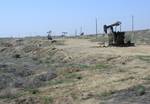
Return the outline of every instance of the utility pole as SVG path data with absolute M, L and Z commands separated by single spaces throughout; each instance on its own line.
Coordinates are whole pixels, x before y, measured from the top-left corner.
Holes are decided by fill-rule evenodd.
M 122 30 L 122 24 L 120 24 L 120 33 Z
M 97 30 L 98 26 L 98 22 L 97 24 L 98 21 L 96 17 L 96 39 L 98 34 L 98 28 Z
M 132 36 L 134 43 L 136 42 L 134 29 L 134 16 L 132 14 Z
M 78 32 L 77 33 L 77 29 L 75 29 L 75 36 L 77 36 Z
M 134 16 L 132 16 L 132 32 L 134 32 Z
M 52 34 L 52 33 L 51 29 L 50 31 L 47 32 L 49 36 L 50 35 Z
M 80 34 L 82 34 L 82 25 L 80 28 Z
M 67 36 L 65 35 L 69 33 L 67 32 L 62 32 L 62 37 L 63 37 Z

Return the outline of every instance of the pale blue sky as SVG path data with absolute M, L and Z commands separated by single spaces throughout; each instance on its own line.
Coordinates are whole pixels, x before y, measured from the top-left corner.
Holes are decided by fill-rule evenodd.
M 114 22 L 118 20 L 122 21 L 123 25 L 123 30 L 130 30 L 131 28 L 131 16 L 134 15 L 135 19 L 135 29 L 145 29 L 150 28 L 150 0 L 0 0 L 0 36 L 20 36 L 41 35 L 46 35 L 47 30 L 52 30 L 54 34 L 59 35 L 60 35 L 62 31 L 66 31 L 70 33 L 70 34 L 74 34 L 75 29 L 77 29 L 79 33 L 81 25 L 83 27 L 83 31 L 85 31 L 85 33 L 95 33 L 95 19 L 97 16 L 98 20 L 98 31 L 102 33 L 102 27 L 104 24 L 108 24 Z

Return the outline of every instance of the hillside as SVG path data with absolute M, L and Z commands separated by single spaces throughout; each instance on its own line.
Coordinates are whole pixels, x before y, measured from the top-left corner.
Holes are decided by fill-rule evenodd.
M 145 30 L 143 31 L 136 31 L 135 34 L 137 43 L 135 47 L 100 47 L 99 44 L 102 40 L 100 36 L 97 40 L 94 36 L 86 36 L 75 38 L 62 38 L 56 39 L 55 43 L 44 38 L 26 38 L 18 39 L 12 38 L 4 39 L 0 39 L 0 104 L 150 104 L 149 96 L 150 98 L 150 70 L 149 66 L 150 60 L 150 48 L 149 44 L 150 36 L 150 30 Z

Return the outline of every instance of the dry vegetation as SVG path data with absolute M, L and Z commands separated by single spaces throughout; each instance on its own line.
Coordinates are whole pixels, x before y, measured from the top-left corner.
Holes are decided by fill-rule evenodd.
M 150 39 L 150 38 L 142 38 L 139 32 L 137 32 L 137 37 L 141 37 L 137 40 L 139 44 L 135 47 L 109 47 L 105 48 L 99 47 L 99 42 L 103 41 L 100 36 L 98 39 L 93 39 L 96 37 L 85 37 L 73 39 L 58 39 L 56 43 L 52 44 L 52 42 L 47 40 L 43 38 L 34 38 L 12 39 L 0 39 L 0 100 L 0 104 L 134 104 L 150 104 L 149 96 L 150 98 L 150 70 L 149 66 L 150 62 L 150 46 L 148 45 L 148 41 L 142 41 L 145 40 Z M 147 29 L 143 34 L 147 34 L 143 36 L 149 37 L 150 34 Z

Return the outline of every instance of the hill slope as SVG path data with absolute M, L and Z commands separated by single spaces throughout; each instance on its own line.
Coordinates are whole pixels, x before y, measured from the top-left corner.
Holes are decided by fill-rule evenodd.
M 58 39 L 56 43 L 52 44 L 52 42 L 47 40 L 43 38 L 39 38 L 9 39 L 0 39 L 0 99 L 0 103 L 5 104 L 71 104 L 128 104 L 132 103 L 141 104 L 148 104 L 150 103 L 149 99 L 150 93 L 149 94 L 150 84 L 149 85 L 150 77 L 150 70 L 149 66 L 150 60 L 150 46 L 147 44 L 143 45 L 144 40 L 139 40 L 140 44 L 135 47 L 99 47 L 99 42 L 92 42 L 93 36 L 87 39 Z M 139 39 L 143 39 L 140 34 L 144 34 L 144 39 L 149 39 L 149 29 L 144 31 L 140 31 L 135 34 Z

